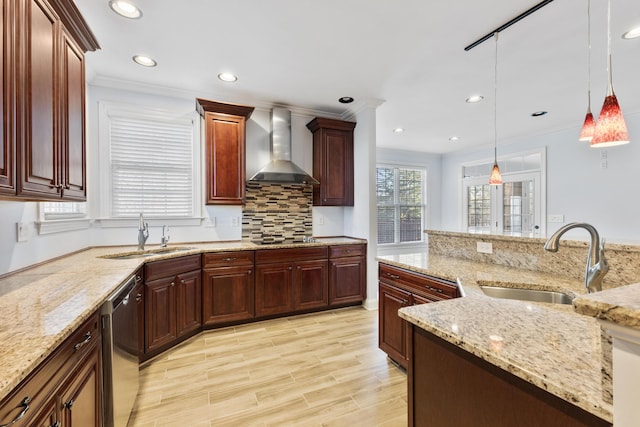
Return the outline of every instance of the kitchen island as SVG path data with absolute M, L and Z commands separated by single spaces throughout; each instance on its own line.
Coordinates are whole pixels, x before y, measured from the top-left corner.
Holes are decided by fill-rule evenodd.
M 429 304 L 411 306 L 400 309 L 399 316 L 411 323 L 414 335 L 421 334 L 463 352 L 465 359 L 472 357 L 487 364 L 488 369 L 496 369 L 498 375 L 515 377 L 517 382 L 534 386 L 534 392 L 557 398 L 575 408 L 581 417 L 594 416 L 606 425 L 612 422 L 612 406 L 607 397 L 611 395 L 610 384 L 604 381 L 601 373 L 604 362 L 600 327 L 595 319 L 576 313 L 570 305 L 533 303 L 522 301 L 490 298 L 484 295 L 478 285 L 493 285 L 558 291 L 574 296 L 584 293 L 582 281 L 561 276 L 442 256 L 430 256 L 426 253 L 378 257 L 379 262 L 452 281 L 460 278 L 466 292 L 466 297 Z M 443 391 L 443 397 L 450 403 L 444 408 L 434 402 L 426 406 L 424 400 L 414 403 L 422 408 L 439 408 L 451 414 L 465 413 L 464 406 L 456 406 L 465 399 L 463 393 L 449 395 Z M 488 411 L 499 417 L 503 406 L 498 395 L 492 397 L 489 385 L 472 399 L 481 402 L 489 399 Z M 410 394 L 413 381 L 411 359 L 409 369 Z M 478 425 L 484 425 L 480 413 L 476 413 Z M 430 372 L 443 372 L 436 366 L 430 366 Z

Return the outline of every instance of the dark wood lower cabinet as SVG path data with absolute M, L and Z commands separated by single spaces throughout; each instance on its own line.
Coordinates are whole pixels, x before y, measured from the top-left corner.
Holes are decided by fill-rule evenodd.
M 403 290 L 381 283 L 379 285 L 379 308 L 378 312 L 379 320 L 379 348 L 385 352 L 389 357 L 401 366 L 406 369 L 408 361 L 407 353 L 409 337 L 408 332 L 408 323 L 397 315 L 399 309 L 408 306 L 411 299 L 411 294 Z
M 69 427 L 76 427 L 97 426 L 101 426 L 101 418 L 100 414 L 101 410 L 102 386 L 100 379 L 101 378 L 102 368 L 100 361 L 100 348 L 96 347 L 90 354 L 82 365 L 77 368 L 70 376 L 72 380 L 68 385 L 61 395 L 62 426 Z
M 407 370 L 409 358 L 409 348 L 411 341 L 408 322 L 398 316 L 398 310 L 403 307 L 435 302 L 460 296 L 455 283 L 450 282 L 419 273 L 380 263 L 379 268 L 379 348 L 385 352 L 393 361 Z
M 289 262 L 283 263 L 260 265 L 256 265 L 256 292 L 255 296 L 256 304 L 256 316 L 260 317 L 292 312 L 294 307 L 293 296 L 293 264 Z
M 19 385 L 0 402 L 0 425 L 47 427 L 55 426 L 102 427 L 102 382 L 101 333 L 99 312 L 93 314 Z
M 302 261 L 295 263 L 294 270 L 293 290 L 294 294 L 293 299 L 293 306 L 294 310 L 304 310 L 327 307 L 328 301 L 328 260 L 318 260 L 316 261 Z
M 556 396 L 549 393 L 418 327 L 410 325 L 412 337 L 409 355 L 408 383 L 409 413 L 409 427 L 435 426 L 442 427 L 472 426 L 477 427 L 584 427 L 611 426 L 611 424 Z
M 145 288 L 144 294 L 145 304 L 145 359 L 155 355 L 182 340 L 196 333 L 201 329 L 202 321 L 202 308 L 201 255 L 192 255 L 185 257 L 152 262 L 146 265 L 144 270 Z
M 247 266 L 210 268 L 203 270 L 203 324 L 209 326 L 245 320 L 253 319 L 255 315 L 254 296 L 254 283 L 253 264 Z

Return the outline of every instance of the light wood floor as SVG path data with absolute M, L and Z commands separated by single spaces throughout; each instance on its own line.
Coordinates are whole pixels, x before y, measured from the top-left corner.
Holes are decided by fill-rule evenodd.
M 405 373 L 390 363 L 383 352 L 378 349 L 377 311 L 368 311 L 360 307 L 349 308 L 267 321 L 204 332 L 156 358 L 141 369 L 141 386 L 128 427 L 193 426 L 351 426 L 407 426 L 407 389 Z

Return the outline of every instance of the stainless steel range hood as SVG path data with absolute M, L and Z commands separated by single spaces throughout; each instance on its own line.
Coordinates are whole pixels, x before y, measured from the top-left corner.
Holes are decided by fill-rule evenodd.
M 282 183 L 297 184 L 319 184 L 319 182 L 291 161 L 291 112 L 284 108 L 272 108 L 271 121 L 272 127 L 270 148 L 271 156 L 271 162 L 261 169 L 249 179 L 253 182 Z

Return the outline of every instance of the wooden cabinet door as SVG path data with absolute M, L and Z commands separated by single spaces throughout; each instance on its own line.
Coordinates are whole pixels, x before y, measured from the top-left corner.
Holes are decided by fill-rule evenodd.
M 65 32 L 62 32 L 62 45 L 63 53 L 62 88 L 61 93 L 63 97 L 60 113 L 61 117 L 62 133 L 60 143 L 60 171 L 62 188 L 61 194 L 64 199 L 71 200 L 86 200 L 86 177 L 85 166 L 86 162 L 85 141 L 85 91 L 84 68 L 84 56 L 81 50 Z
M 253 266 L 240 266 L 238 267 L 220 267 L 203 270 L 203 324 L 212 325 L 248 319 L 252 319 L 255 315 L 254 294 L 255 296 Z
M 293 267 L 291 263 L 280 263 L 274 264 L 256 265 L 256 293 L 255 297 L 256 313 L 257 317 L 290 312 L 294 310 L 293 297 Z
M 313 187 L 313 205 L 318 206 L 354 206 L 354 162 L 353 133 L 356 123 L 317 117 L 307 124 L 307 128 L 313 133 L 313 176 L 321 183 Z
M 363 301 L 365 297 L 366 281 L 366 265 L 364 257 L 352 257 L 348 258 L 340 258 L 330 260 L 329 305 L 338 305 Z
M 301 261 L 295 263 L 293 284 L 294 298 L 294 309 L 301 310 L 326 307 L 328 304 L 328 260 L 319 260 L 317 261 Z
M 201 290 L 201 270 L 181 274 L 176 277 L 176 306 L 177 336 L 180 337 L 187 333 L 198 329 L 202 323 L 202 318 L 201 303 L 202 299 Z
M 206 113 L 205 117 L 206 123 L 206 154 L 207 204 L 242 205 L 245 201 L 245 183 L 246 179 L 245 164 L 245 118 L 241 116 L 236 116 L 224 114 Z
M 409 332 L 407 322 L 398 316 L 398 310 L 410 304 L 411 294 L 397 288 L 387 285 L 383 283 L 379 283 L 379 348 L 388 354 L 388 356 L 406 369 L 407 363 Z
M 48 4 L 41 0 L 29 0 L 27 4 L 29 11 L 25 28 L 27 40 L 23 50 L 24 60 L 19 63 L 25 78 L 23 92 L 29 96 L 23 96 L 18 111 L 19 122 L 25 127 L 19 130 L 19 138 L 21 149 L 20 181 L 18 185 L 19 195 L 50 198 L 58 197 L 61 191 L 57 166 L 60 160 L 60 153 L 57 145 L 60 129 L 58 118 L 59 107 L 55 97 L 58 89 L 56 79 L 59 75 L 55 53 L 57 48 L 56 44 L 60 27 L 57 17 Z
M 15 111 L 12 106 L 15 93 L 15 82 L 10 80 L 12 75 L 11 68 L 15 64 L 13 37 L 11 30 L 11 17 L 12 13 L 10 6 L 13 4 L 6 0 L 3 0 L 0 7 L 0 45 L 2 46 L 4 54 L 0 66 L 0 115 L 3 119 L 0 125 L 0 194 L 16 195 L 15 180 L 15 138 L 13 134 L 15 123 Z
M 175 289 L 175 277 L 152 280 L 145 284 L 145 351 L 148 352 L 172 342 L 177 338 L 176 320 Z
M 137 333 L 138 337 L 138 358 L 139 362 L 143 360 L 144 356 L 145 348 L 145 310 L 144 287 L 142 280 L 138 281 L 139 273 L 136 273 L 136 281 L 139 283 L 136 287 L 136 298 L 138 325 L 138 329 Z
M 72 380 L 68 385 L 61 390 L 62 414 L 62 425 L 66 427 L 89 427 L 93 426 L 98 427 L 102 426 L 101 405 L 102 390 L 101 383 L 101 375 L 102 369 L 100 355 L 100 348 L 96 345 L 89 355 L 69 376 Z

